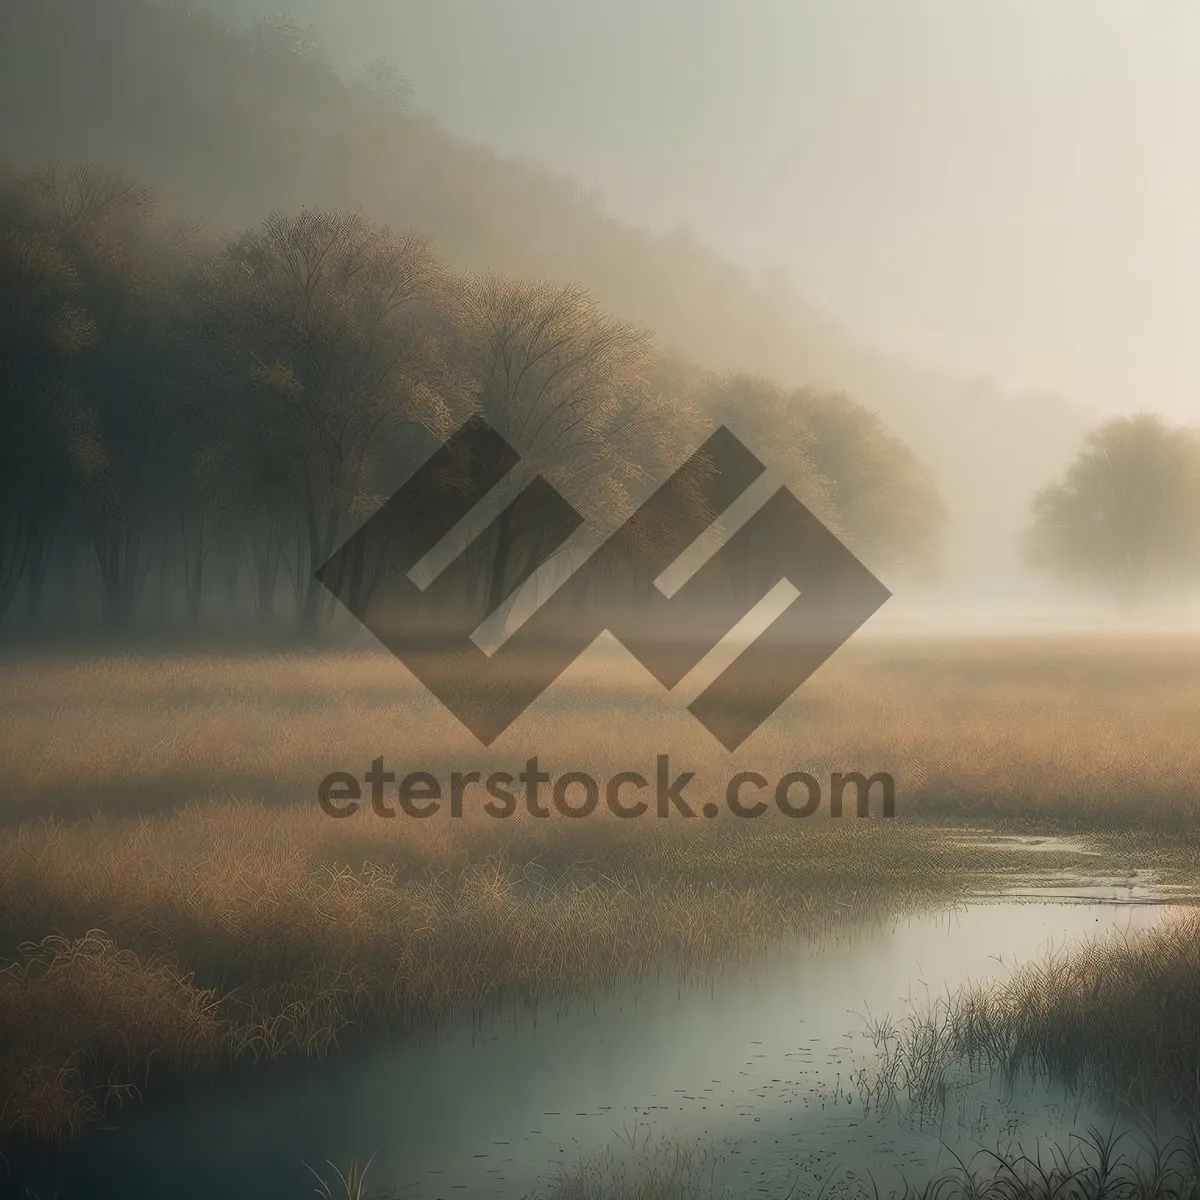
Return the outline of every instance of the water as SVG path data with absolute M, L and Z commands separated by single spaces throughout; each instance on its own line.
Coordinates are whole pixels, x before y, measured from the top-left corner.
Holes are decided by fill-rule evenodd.
M 1000 1121 L 1009 1121 L 1009 1136 L 1046 1136 L 1090 1117 L 1068 1098 L 1045 1087 L 1007 1100 L 1002 1115 L 985 1093 L 982 1111 L 949 1111 L 947 1127 L 919 1132 L 893 1119 L 865 1117 L 851 1083 L 852 1072 L 871 1057 L 863 1016 L 904 1015 L 909 1005 L 968 981 L 1002 976 L 1017 962 L 1107 928 L 1140 929 L 1171 918 L 1170 906 L 1124 903 L 1042 901 L 992 901 L 868 930 L 852 929 L 700 987 L 662 979 L 572 1005 L 509 1006 L 455 1025 L 436 1039 L 380 1041 L 323 1064 L 257 1071 L 119 1114 L 113 1128 L 92 1132 L 36 1165 L 24 1164 L 3 1186 L 71 1200 L 252 1196 L 257 1200 L 311 1197 L 315 1182 L 302 1164 L 367 1162 L 371 1187 L 416 1200 L 461 1196 L 520 1197 L 586 1158 L 606 1151 L 619 1159 L 662 1138 L 712 1147 L 713 1184 L 781 1196 L 851 1162 L 858 1173 L 903 1170 L 910 1180 L 952 1164 L 942 1143 L 996 1145 Z

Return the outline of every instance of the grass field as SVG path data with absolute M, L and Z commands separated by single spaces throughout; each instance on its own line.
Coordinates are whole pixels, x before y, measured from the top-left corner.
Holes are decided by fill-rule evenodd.
M 1026 830 L 1143 829 L 1186 838 L 1199 836 L 1194 818 L 1200 749 L 1200 639 L 1097 636 L 1076 638 L 859 640 L 846 647 L 731 756 L 685 711 L 687 681 L 669 694 L 617 648 L 596 644 L 487 752 L 386 653 L 302 654 L 267 656 L 37 658 L 0 667 L 4 720 L 0 733 L 0 823 L 58 814 L 72 819 L 100 809 L 113 814 L 171 810 L 188 798 L 253 795 L 273 803 L 310 804 L 320 779 L 335 769 L 361 773 L 381 754 L 392 768 L 440 771 L 520 766 L 533 753 L 558 770 L 591 770 L 600 775 L 650 766 L 661 751 L 697 775 L 694 793 L 701 802 L 737 770 L 888 771 L 896 778 L 899 814 L 911 820 L 1010 825 Z
M 594 648 L 486 751 L 384 654 L 32 658 L 0 666 L 0 957 L 0 1131 L 54 1138 L 96 1119 L 108 1102 L 165 1078 L 291 1054 L 320 1055 L 373 1026 L 423 1026 L 509 991 L 537 997 L 577 995 L 663 969 L 710 972 L 783 939 L 816 935 L 836 922 L 886 920 L 904 910 L 949 904 L 983 888 L 1073 863 L 1067 852 L 1019 852 L 953 833 L 964 828 L 1087 835 L 1102 849 L 1105 870 L 1157 869 L 1163 877 L 1195 881 L 1200 738 L 1200 640 L 1146 638 L 862 640 L 844 650 L 731 756 L 667 693 L 615 649 Z M 318 781 L 335 770 L 363 775 L 378 756 L 395 772 L 518 771 L 533 754 L 549 772 L 654 773 L 657 754 L 696 777 L 687 789 L 692 807 L 723 799 L 726 779 L 746 770 L 773 781 L 790 771 L 889 773 L 895 777 L 897 820 L 814 817 L 615 819 L 602 806 L 587 820 L 489 817 L 467 801 L 461 818 L 329 818 L 316 804 Z

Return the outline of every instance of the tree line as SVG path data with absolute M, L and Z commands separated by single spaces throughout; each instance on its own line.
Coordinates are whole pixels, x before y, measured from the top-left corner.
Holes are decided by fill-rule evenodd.
M 709 373 L 663 351 L 647 328 L 610 316 L 581 287 L 452 269 L 423 238 L 332 207 L 298 207 L 230 235 L 171 218 L 151 185 L 96 164 L 52 162 L 24 171 L 0 167 L 0 620 L 17 632 L 36 627 L 177 628 L 215 623 L 316 632 L 337 612 L 313 573 L 447 435 L 473 414 L 481 416 L 522 455 L 517 474 L 545 477 L 580 512 L 593 539 L 614 528 L 719 422 L 726 421 L 874 570 L 932 570 L 945 511 L 917 458 L 874 415 L 842 395 L 780 388 L 764 378 Z M 480 562 L 479 585 L 493 600 L 507 594 L 542 548 L 506 542 L 499 533 Z

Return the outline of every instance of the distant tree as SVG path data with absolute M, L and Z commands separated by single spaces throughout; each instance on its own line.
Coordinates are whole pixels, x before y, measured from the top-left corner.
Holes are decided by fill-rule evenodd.
M 169 462 L 171 414 L 162 402 L 164 383 L 172 368 L 163 337 L 164 291 L 171 260 L 157 222 L 157 198 L 149 185 L 96 165 L 51 163 L 28 173 L 24 182 L 34 228 L 64 253 L 77 282 L 78 303 L 94 330 L 85 354 L 75 355 L 59 376 L 56 423 L 67 473 L 53 515 L 67 511 L 87 539 L 102 586 L 104 615 L 111 624 L 124 625 L 131 619 L 149 566 L 148 525 L 175 479 Z
M 704 409 L 743 437 L 812 512 L 871 567 L 926 572 L 936 568 L 939 536 L 945 518 L 944 505 L 922 465 L 905 445 L 890 434 L 875 414 L 842 396 L 809 389 L 789 391 L 767 379 L 742 373 L 709 377 L 702 390 Z
M 584 519 L 578 548 L 595 543 L 633 512 L 651 482 L 660 482 L 701 438 L 702 417 L 685 396 L 663 394 L 650 386 L 646 373 L 654 352 L 651 336 L 643 327 L 611 317 L 580 287 L 478 274 L 467 279 L 458 295 L 459 356 L 476 387 L 476 409 L 522 456 L 515 473 L 527 482 L 540 475 L 567 499 Z M 487 547 L 484 594 L 487 611 L 494 611 L 546 550 L 543 528 L 536 523 L 523 538 L 513 538 L 505 512 L 495 530 L 495 543 Z
M 303 26 L 293 17 L 285 13 L 273 13 L 261 18 L 254 24 L 246 35 L 254 46 L 262 52 L 287 54 L 322 67 L 330 66 L 327 52 L 322 38 L 312 26 Z
M 27 180 L 9 176 L 0 179 L 0 617 L 5 613 L 22 578 L 36 578 L 43 565 L 54 524 L 62 516 L 63 466 L 58 425 L 70 361 L 96 341 L 96 326 L 83 307 L 80 275 L 59 240 L 35 210 Z
M 443 268 L 422 238 L 394 233 L 351 213 L 307 208 L 296 215 L 275 214 L 236 241 L 209 283 L 213 314 L 242 385 L 231 394 L 249 399 L 231 418 L 229 433 L 243 449 L 247 468 L 244 483 L 260 512 L 286 511 L 299 527 L 302 559 L 296 565 L 302 625 L 312 628 L 321 615 L 324 592 L 312 574 L 331 554 L 350 525 L 367 518 L 386 497 L 385 475 L 420 429 L 444 431 L 451 417 L 441 353 L 427 321 L 429 302 L 443 285 Z
M 410 112 L 414 106 L 414 99 L 412 86 L 401 74 L 397 64 L 384 56 L 368 63 L 364 69 L 364 80 L 366 88 L 370 93 L 389 107 L 401 112 Z
M 779 474 L 802 501 L 836 532 L 844 532 L 832 495 L 832 485 L 816 461 L 816 437 L 805 413 L 790 401 L 787 391 L 768 378 L 747 373 L 699 374 L 694 386 L 706 413 L 716 422 L 727 425 L 770 468 Z
M 789 403 L 797 408 L 813 437 L 811 454 L 814 464 L 831 486 L 831 501 L 851 548 L 877 566 L 917 575 L 930 575 L 938 570 L 941 535 L 948 515 L 940 494 L 925 467 L 905 442 L 893 435 L 878 414 L 841 394 L 802 388 L 789 394 Z
M 1094 431 L 1062 481 L 1044 488 L 1035 499 L 1026 550 L 1032 565 L 1103 591 L 1125 611 L 1133 610 L 1155 589 L 1200 578 L 1200 435 L 1193 429 L 1171 427 L 1152 414 L 1111 420 Z

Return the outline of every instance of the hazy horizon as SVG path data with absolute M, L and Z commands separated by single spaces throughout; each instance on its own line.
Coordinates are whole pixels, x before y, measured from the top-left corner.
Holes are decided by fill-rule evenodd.
M 1200 355 L 1188 316 L 1200 300 L 1200 173 L 1183 158 L 1200 110 L 1200 79 L 1187 71 L 1200 47 L 1200 11 L 1175 0 L 1066 0 L 1054 6 L 916 0 L 901 7 L 861 0 L 826 7 L 803 0 L 763 0 L 752 9 L 724 0 L 578 0 L 570 5 L 524 0 L 499 5 L 481 0 L 289 0 L 209 0 L 212 11 L 241 23 L 279 8 L 320 30 L 338 68 L 351 73 L 376 56 L 392 57 L 423 104 L 452 130 L 576 175 L 615 215 L 662 230 L 683 229 L 732 260 L 781 275 L 859 338 L 903 360 L 986 380 L 1012 391 L 1054 391 L 1100 415 L 1152 409 L 1181 422 L 1200 418 Z
M 927 608 L 938 597 L 989 608 L 1055 608 L 1080 594 L 1062 585 L 1079 556 L 1071 544 L 1055 546 L 1056 569 L 1038 573 L 1030 558 L 1036 506 L 1113 413 L 1155 411 L 1170 424 L 1195 423 L 1200 362 L 1187 331 L 1187 303 L 1200 254 L 1187 214 L 1193 172 L 1179 164 L 1186 118 L 1200 94 L 1181 69 L 1200 22 L 1178 6 L 1065 5 L 1049 14 L 998 4 L 881 6 L 873 0 L 832 8 L 770 0 L 744 13 L 727 0 L 701 0 L 681 22 L 679 5 L 517 0 L 483 7 L 477 1 L 283 0 L 284 15 L 317 28 L 336 71 L 288 53 L 288 35 L 263 42 L 236 37 L 280 0 L 25 0 L 1 8 L 7 58 L 0 93 L 16 119 L 3 129 L 1 158 L 16 171 L 58 158 L 117 170 L 152 187 L 167 214 L 195 219 L 214 239 L 262 236 L 268 213 L 297 214 L 312 206 L 415 233 L 450 270 L 581 288 L 596 312 L 644 326 L 656 343 L 654 367 L 633 381 L 660 399 L 683 397 L 671 420 L 692 412 L 724 423 L 836 520 L 885 582 Z M 428 121 L 365 82 L 364 68 L 386 55 L 407 80 Z M 680 427 L 643 478 L 659 478 L 696 431 Z M 490 360 L 457 346 L 466 376 L 483 386 Z M 1188 438 L 1144 427 L 1158 454 Z M 127 428 L 119 395 L 106 396 L 116 438 Z M 163 566 L 162 609 L 170 609 L 171 567 Z M 599 187 L 599 203 L 582 203 L 575 188 Z M 304 550 L 317 562 L 333 547 Z

